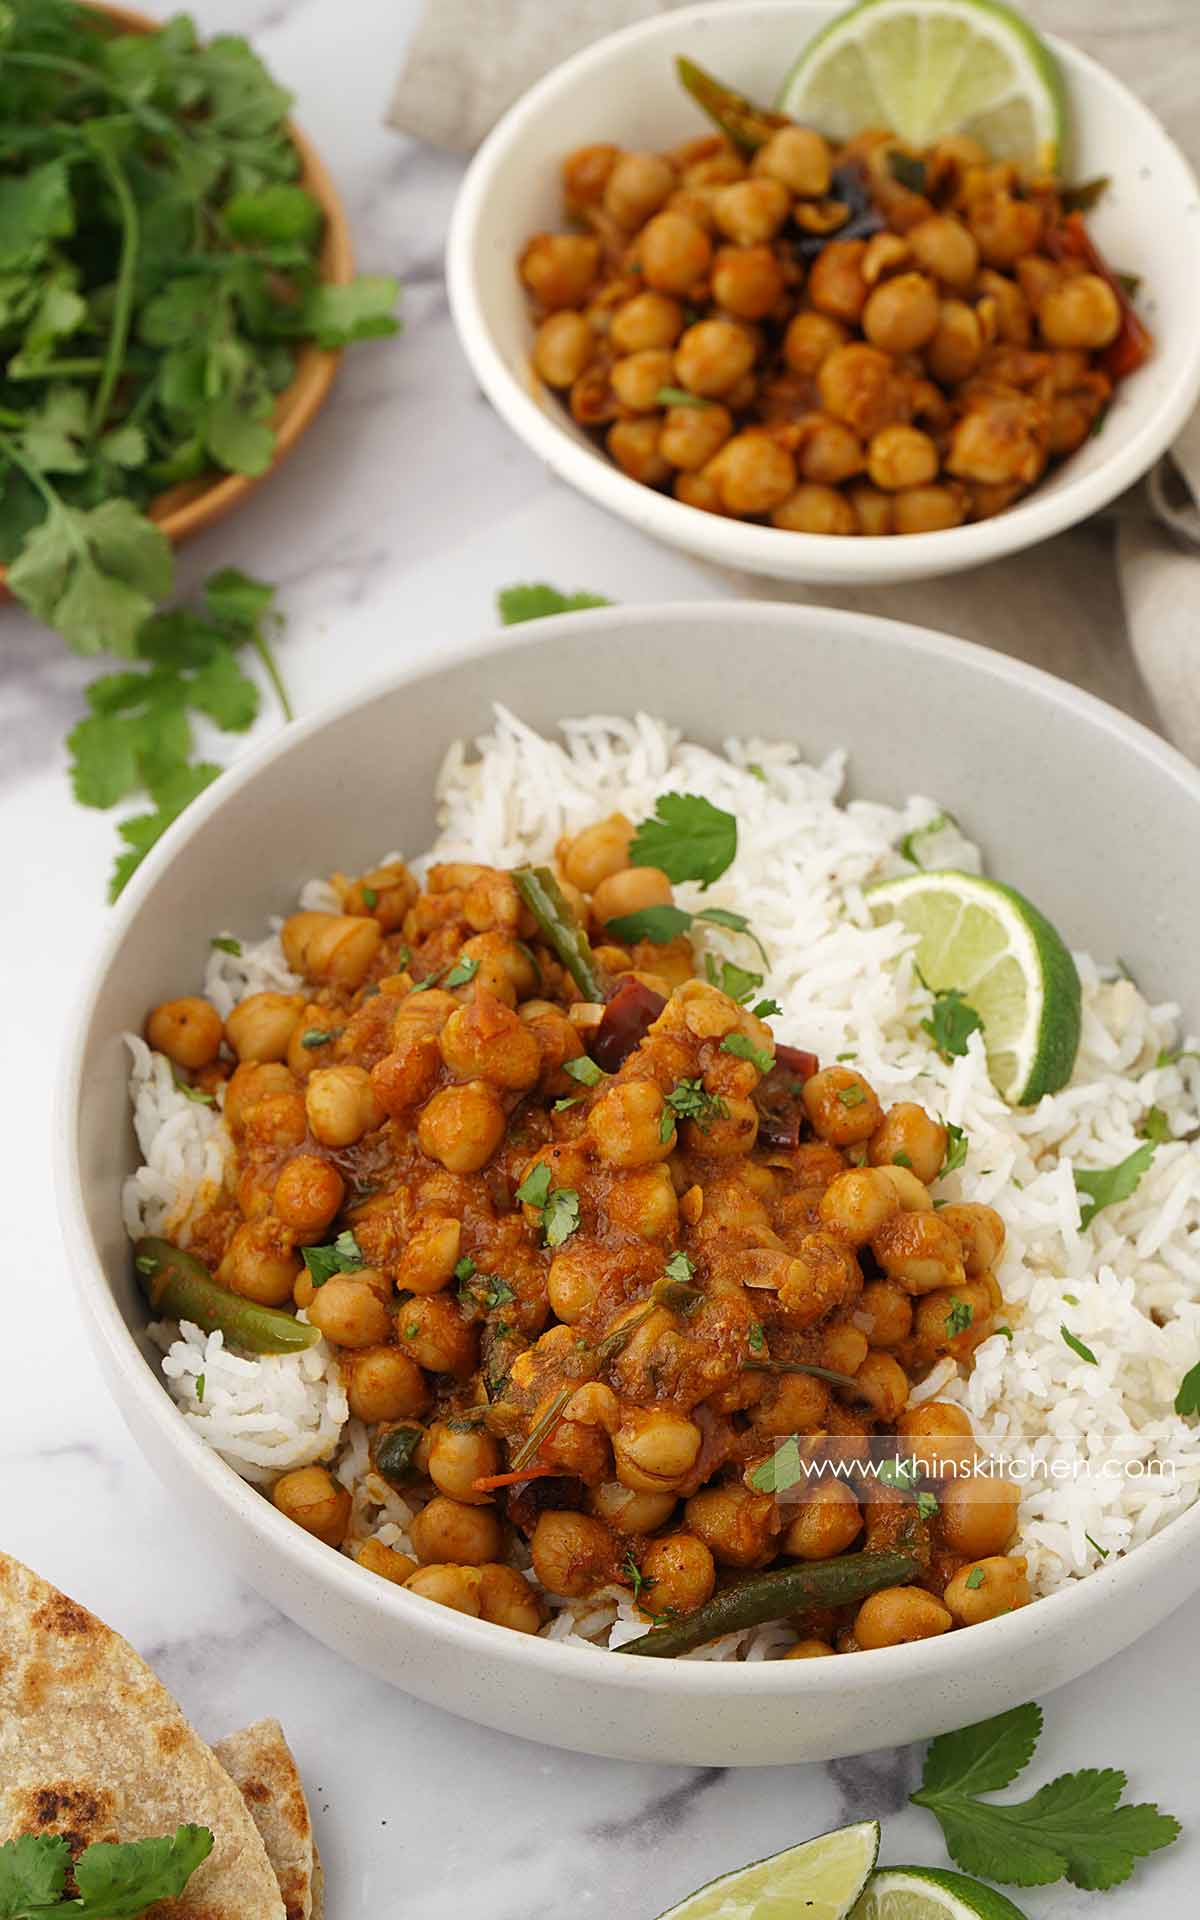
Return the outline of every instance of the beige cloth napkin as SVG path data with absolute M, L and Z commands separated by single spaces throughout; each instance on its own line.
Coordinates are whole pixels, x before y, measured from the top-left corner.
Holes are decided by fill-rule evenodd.
M 746 578 L 748 591 L 885 613 L 961 634 L 1057 672 L 1157 726 L 1200 762 L 1200 414 L 1182 434 L 1171 459 L 1105 514 L 1015 558 L 964 574 L 897 587 L 856 592 L 808 591 Z M 553 65 L 607 32 L 683 4 L 687 0 L 428 0 L 393 98 L 390 121 L 402 131 L 454 151 L 469 152 L 524 89 Z M 1028 0 L 1027 10 L 1038 24 L 1073 41 L 1119 74 L 1159 115 L 1194 165 L 1200 164 L 1200 118 L 1193 107 L 1200 76 L 1200 5 L 1190 0 Z

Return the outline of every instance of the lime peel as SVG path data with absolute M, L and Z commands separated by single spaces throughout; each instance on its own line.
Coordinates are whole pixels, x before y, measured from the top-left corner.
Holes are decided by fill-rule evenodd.
M 878 1821 L 865 1821 L 834 1830 L 712 1881 L 661 1916 L 659 1920 L 781 1920 L 792 1913 L 803 1914 L 805 1920 L 849 1920 L 869 1880 L 878 1855 L 880 1828 Z
M 1026 1920 L 1025 1914 L 1005 1894 L 970 1877 L 950 1870 L 922 1867 L 886 1867 L 874 1872 L 850 1920 Z

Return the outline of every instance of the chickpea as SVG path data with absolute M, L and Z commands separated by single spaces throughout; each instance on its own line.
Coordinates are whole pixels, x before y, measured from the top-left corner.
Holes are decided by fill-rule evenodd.
M 794 490 L 796 483 L 795 463 L 787 449 L 759 429 L 750 429 L 739 433 L 727 441 L 705 470 L 716 482 L 723 504 L 731 514 L 752 515 L 766 513 L 781 505 Z
M 682 331 L 684 322 L 683 309 L 680 303 L 658 291 L 646 290 L 631 297 L 614 311 L 609 330 L 609 342 L 616 353 L 626 355 L 647 350 L 673 347 Z
M 496 1091 L 486 1082 L 476 1080 L 445 1088 L 432 1097 L 422 1111 L 418 1125 L 418 1139 L 422 1152 L 454 1173 L 471 1173 L 480 1170 L 499 1148 L 505 1133 L 505 1114 Z
M 588 1129 L 600 1157 L 609 1165 L 630 1168 L 652 1165 L 666 1158 L 675 1146 L 675 1128 L 661 1092 L 652 1081 L 632 1079 L 619 1082 L 599 1095 L 589 1114 Z
M 880 1124 L 882 1113 L 876 1094 L 862 1075 L 846 1066 L 834 1066 L 812 1075 L 804 1084 L 802 1100 L 810 1122 L 819 1138 L 839 1147 L 854 1145 L 870 1138 Z
M 478 1479 L 490 1477 L 500 1471 L 500 1453 L 497 1441 L 482 1427 L 456 1425 L 452 1423 L 438 1422 L 431 1427 L 427 1471 L 439 1493 L 466 1507 L 490 1507 L 491 1495 L 476 1489 L 473 1483 Z
M 943 1602 L 958 1626 L 974 1625 L 1016 1610 L 1028 1604 L 1031 1598 L 1026 1559 L 996 1554 L 961 1568 L 945 1588 Z
M 822 361 L 817 374 L 817 385 L 823 409 L 852 427 L 860 437 L 868 440 L 885 426 L 905 417 L 906 407 L 902 385 L 897 376 L 894 363 L 888 355 L 863 342 L 851 342 L 834 350 Z
M 712 259 L 712 245 L 705 228 L 683 211 L 664 209 L 650 220 L 640 235 L 638 249 L 644 280 L 651 289 L 664 294 L 686 296 L 707 273 Z
M 425 1370 L 466 1378 L 477 1364 L 477 1336 L 464 1319 L 455 1299 L 445 1291 L 429 1296 L 415 1296 L 400 1304 L 394 1323 L 396 1336 L 413 1359 Z
M 602 881 L 630 866 L 629 850 L 635 830 L 633 824 L 624 814 L 615 813 L 583 830 L 569 842 L 562 856 L 562 870 L 567 881 L 585 893 L 593 893 Z
M 857 1304 L 855 1319 L 861 1326 L 872 1348 L 892 1349 L 908 1338 L 912 1328 L 913 1310 L 910 1297 L 894 1284 L 884 1281 L 873 1281 L 865 1286 Z
M 854 510 L 846 498 L 830 486 L 806 483 L 799 486 L 771 512 L 772 526 L 783 530 L 814 534 L 849 536 L 859 531 Z
M 413 1519 L 409 1532 L 418 1559 L 425 1564 L 444 1561 L 477 1566 L 500 1559 L 504 1544 L 504 1527 L 494 1508 L 462 1503 L 439 1493 Z
M 224 1038 L 242 1062 L 276 1062 L 284 1060 L 304 1004 L 302 996 L 273 992 L 263 992 L 248 996 L 233 1009 L 225 1021 Z
M 636 1490 L 614 1479 L 588 1489 L 588 1508 L 617 1533 L 623 1535 L 649 1534 L 665 1524 L 676 1509 L 676 1496 L 669 1492 Z
M 867 301 L 868 289 L 862 270 L 867 242 L 852 239 L 830 241 L 824 247 L 813 264 L 808 281 L 808 296 L 814 308 L 836 320 L 857 326 Z
M 983 260 L 994 268 L 1010 268 L 1021 256 L 1037 251 L 1042 231 L 1042 213 L 1038 204 L 1031 200 L 1018 200 L 1004 190 L 973 199 L 968 211 L 969 227 Z
M 537 372 L 549 386 L 559 389 L 569 388 L 580 377 L 591 361 L 596 344 L 595 336 L 581 314 L 568 307 L 551 313 L 541 324 L 536 335 L 533 350 L 533 361 Z
M 906 1644 L 940 1635 L 951 1628 L 953 1621 L 947 1609 L 931 1595 L 917 1586 L 898 1586 L 884 1589 L 868 1597 L 861 1605 L 855 1617 L 854 1637 L 861 1649 L 868 1650 Z
M 673 892 L 667 875 L 658 868 L 645 866 L 627 866 L 622 870 L 615 872 L 600 881 L 593 892 L 592 908 L 595 919 L 603 924 L 653 906 L 673 905 Z
M 375 1064 L 368 1077 L 369 1091 L 378 1113 L 399 1117 L 422 1102 L 431 1092 L 438 1078 L 442 1063 L 438 1040 L 434 1030 L 419 1027 L 416 1022 L 399 1022 L 393 1051 Z M 354 1110 L 340 1089 L 333 1094 L 333 1114 L 322 1113 L 319 1121 L 310 1114 L 310 1124 L 319 1139 L 327 1136 L 317 1126 L 330 1130 L 359 1125 L 359 1119 L 351 1117 Z M 309 1099 L 315 1081 L 321 1078 L 324 1095 L 324 1076 L 313 1075 L 309 1082 Z M 327 1071 L 358 1073 L 362 1070 L 354 1067 Z
M 715 197 L 714 214 L 717 226 L 728 239 L 740 246 L 755 246 L 771 241 L 786 220 L 791 204 L 791 195 L 781 182 L 768 176 L 738 181 L 722 188 Z
M 806 1637 L 797 1641 L 781 1656 L 786 1660 L 831 1656 L 835 1650 L 825 1642 L 815 1637 Z
M 823 1227 L 851 1246 L 865 1245 L 898 1209 L 899 1203 L 894 1187 L 877 1168 L 849 1168 L 834 1179 L 822 1193 L 818 1209 Z
M 698 1458 L 703 1438 L 701 1429 L 683 1414 L 664 1407 L 648 1409 L 627 1407 L 619 1428 L 613 1438 L 613 1450 L 617 1477 L 622 1484 L 641 1492 L 660 1492 L 673 1489 L 685 1479 Z
M 820 1379 L 804 1374 L 781 1375 L 768 1383 L 763 1398 L 752 1410 L 751 1419 L 756 1433 L 781 1436 L 818 1431 L 824 1423 L 829 1403 L 829 1390 Z
M 456 1010 L 442 1030 L 439 1046 L 446 1065 L 458 1078 L 511 1091 L 523 1091 L 534 1085 L 541 1073 L 541 1053 L 535 1036 L 517 1014 L 485 990 L 477 989 L 474 1001 Z
M 941 531 L 960 525 L 964 517 L 964 507 L 958 491 L 943 485 L 928 485 L 899 491 L 893 498 L 894 530 L 900 535 Z
M 905 1442 L 905 1456 L 912 1459 L 925 1477 L 940 1481 L 973 1462 L 977 1455 L 970 1418 L 960 1407 L 948 1402 L 926 1401 L 917 1407 L 906 1409 L 896 1422 L 897 1433 Z
M 879 1169 L 892 1184 L 901 1208 L 906 1211 L 927 1212 L 934 1210 L 934 1203 L 928 1189 L 909 1168 L 899 1165 L 889 1165 Z
M 725 137 L 716 135 L 703 137 L 686 145 L 679 153 L 685 187 L 715 187 L 744 178 L 746 174 L 746 165 L 742 156 Z
M 884 537 L 894 532 L 893 504 L 890 496 L 866 485 L 856 485 L 849 490 L 848 500 L 857 521 L 858 530 L 863 536 Z
M 530 952 L 517 940 L 495 929 L 475 935 L 465 942 L 460 952 L 460 961 L 473 960 L 477 965 L 476 983 L 510 1006 L 534 994 L 540 985 L 540 974 Z
M 684 470 L 676 473 L 672 489 L 675 498 L 684 504 L 702 511 L 714 513 L 720 517 L 726 517 L 726 511 L 714 480 L 703 471 L 693 472 Z
M 479 1617 L 481 1611 L 480 1594 L 481 1578 L 477 1569 L 444 1563 L 421 1567 L 404 1582 L 406 1590 L 473 1617 Z
M 913 257 L 925 271 L 956 291 L 966 291 L 970 286 L 978 266 L 979 250 L 975 238 L 962 221 L 950 214 L 937 214 L 920 221 L 907 231 L 906 238 Z
M 308 1311 L 310 1320 L 333 1345 L 356 1350 L 386 1342 L 391 1329 L 389 1310 L 371 1287 L 357 1275 L 335 1274 L 317 1290 Z
M 1111 287 L 1099 275 L 1084 273 L 1064 280 L 1044 293 L 1037 310 L 1038 324 L 1043 338 L 1053 347 L 1099 349 L 1111 344 L 1120 329 L 1122 318 L 1120 303 Z
M 486 1563 L 479 1568 L 478 1594 L 481 1618 L 519 1633 L 537 1634 L 544 1621 L 544 1609 L 533 1589 L 517 1570 L 504 1564 Z
M 457 1218 L 434 1216 L 416 1226 L 402 1252 L 397 1271 L 397 1288 L 422 1296 L 435 1294 L 448 1286 L 459 1258 L 461 1247 L 461 1223 Z
M 220 1017 L 208 1001 L 195 995 L 161 1003 L 152 1011 L 146 1023 L 146 1037 L 149 1045 L 185 1069 L 193 1070 L 209 1065 L 217 1058 L 224 1030 Z
M 943 1488 L 939 1518 L 942 1537 L 950 1550 L 973 1559 L 1004 1553 L 1016 1532 L 1020 1491 L 1012 1482 L 982 1474 L 970 1473 L 951 1478 Z
M 894 424 L 884 428 L 871 440 L 867 453 L 867 465 L 869 476 L 874 485 L 885 491 L 895 491 L 928 483 L 936 477 L 939 461 L 937 446 L 928 435 L 910 425 Z
M 962 300 L 948 300 L 941 303 L 937 328 L 926 348 L 926 361 L 933 376 L 944 385 L 953 386 L 965 380 L 977 370 L 984 350 L 984 337 L 978 313 Z
M 399 1553 L 376 1538 L 371 1538 L 362 1543 L 355 1553 L 356 1564 L 396 1585 L 404 1585 L 417 1569 L 417 1562 L 407 1555 Z
M 1000 1257 L 1006 1238 L 1004 1222 L 994 1208 L 976 1203 L 965 1203 L 941 1208 L 941 1220 L 954 1229 L 961 1243 L 964 1269 L 968 1276 L 975 1277 L 990 1272 Z
M 381 925 L 374 918 L 303 911 L 289 917 L 283 924 L 280 936 L 289 967 L 311 981 L 328 982 L 353 989 L 362 985 L 379 951 L 383 936 Z
M 620 148 L 610 143 L 593 143 L 573 151 L 563 160 L 563 181 L 565 197 L 572 211 L 600 205 L 607 182 L 620 155 Z
M 271 1096 L 296 1094 L 299 1088 L 295 1077 L 283 1063 L 244 1064 L 238 1066 L 227 1084 L 224 1113 L 227 1126 L 236 1139 L 243 1133 L 253 1109 Z M 305 1137 L 302 1132 L 293 1145 Z
M 345 1537 L 350 1518 L 352 1501 L 350 1492 L 336 1483 L 325 1467 L 310 1465 L 282 1475 L 274 1484 L 271 1495 L 273 1503 L 280 1512 L 331 1547 L 340 1547 Z
M 778 1508 L 772 1496 L 752 1492 L 743 1486 L 731 1484 L 723 1486 L 707 1486 L 687 1500 L 685 1510 L 687 1528 L 705 1542 L 718 1564 L 739 1567 L 763 1566 L 773 1555 Z
M 244 1137 L 253 1148 L 290 1149 L 300 1146 L 305 1138 L 307 1127 L 303 1097 L 297 1092 L 270 1094 L 255 1103 L 246 1115 L 243 1128 Z
M 1019 347 L 1028 347 L 1032 336 L 1032 316 L 1029 304 L 1020 286 L 1006 275 L 984 267 L 976 279 L 976 292 L 984 296 L 978 300 L 976 309 L 984 328 L 985 338 L 989 340 L 996 335 L 1005 343 Z
M 783 269 L 769 245 L 748 247 L 726 247 L 719 250 L 714 258 L 711 284 L 713 297 L 720 306 L 740 318 L 753 321 L 763 319 L 777 306 L 784 291 Z
M 799 471 L 805 481 L 833 487 L 862 470 L 864 463 L 863 449 L 857 435 L 844 423 L 817 413 L 805 425 L 805 435 L 799 450 Z
M 384 1114 L 371 1077 L 363 1067 L 347 1063 L 314 1070 L 307 1082 L 304 1095 L 307 1123 L 314 1137 L 324 1145 L 337 1148 L 352 1145 L 381 1124 Z
M 959 1239 L 953 1228 L 944 1222 L 938 1212 L 897 1211 L 874 1232 L 871 1239 L 872 1252 L 886 1273 L 911 1293 L 922 1294 L 941 1288 L 962 1286 L 965 1278 Z
M 632 1233 L 645 1240 L 663 1240 L 675 1230 L 678 1218 L 678 1204 L 669 1168 L 664 1163 L 657 1166 L 627 1172 L 622 1180 L 614 1184 L 606 1197 L 605 1208 L 609 1223 L 620 1231 Z
M 945 1160 L 948 1137 L 946 1126 L 934 1119 L 916 1102 L 899 1102 L 888 1110 L 869 1143 L 869 1159 L 873 1166 L 897 1166 L 910 1168 L 919 1180 L 927 1184 L 935 1180 Z
M 519 270 L 522 280 L 542 308 L 549 310 L 577 308 L 582 305 L 595 278 L 599 266 L 600 250 L 598 241 L 588 235 L 541 233 L 531 238 L 520 256 Z
M 862 329 L 873 345 L 888 353 L 899 355 L 917 351 L 934 337 L 940 316 L 940 303 L 935 285 L 925 274 L 909 272 L 896 275 L 875 287 L 866 301 L 862 314 Z
M 705 466 L 733 432 L 733 419 L 727 408 L 714 402 L 701 407 L 679 405 L 668 408 L 658 445 L 660 454 L 672 467 L 693 471 Z
M 658 154 L 646 152 L 629 152 L 621 155 L 615 163 L 605 185 L 603 200 L 604 209 L 619 226 L 629 231 L 639 228 L 661 208 L 676 184 L 675 171 L 667 160 Z
M 615 422 L 609 429 L 606 438 L 607 450 L 620 470 L 641 484 L 658 487 L 671 477 L 672 467 L 661 451 L 662 415 L 656 413 Z
M 604 1278 L 604 1272 L 592 1247 L 573 1243 L 557 1253 L 551 1264 L 547 1280 L 547 1292 L 550 1304 L 558 1319 L 568 1325 L 574 1325 L 587 1311 L 596 1297 Z
M 796 314 L 789 323 L 784 337 L 783 348 L 785 362 L 791 371 L 805 377 L 814 377 L 825 359 L 837 348 L 847 343 L 847 330 L 838 320 L 820 312 L 803 311 Z
M 427 1409 L 430 1397 L 428 1385 L 420 1368 L 411 1357 L 394 1346 L 382 1345 L 358 1351 L 352 1363 L 347 1394 L 351 1415 L 368 1425 L 416 1417 Z
M 566 1598 L 584 1597 L 615 1578 L 622 1553 L 616 1537 L 603 1522 L 589 1515 L 550 1508 L 539 1515 L 530 1543 L 534 1571 L 543 1588 Z
M 789 1555 L 805 1560 L 824 1560 L 843 1552 L 851 1545 L 861 1531 L 862 1517 L 858 1501 L 846 1482 L 832 1479 L 816 1481 L 789 1523 L 783 1537 L 783 1549 Z
M 820 1363 L 838 1373 L 855 1376 L 868 1356 L 869 1348 L 867 1338 L 862 1329 L 850 1321 L 842 1321 L 828 1327 L 821 1338 Z
M 673 380 L 674 355 L 669 348 L 643 350 L 620 359 L 611 367 L 610 378 L 613 390 L 622 405 L 636 412 L 652 413 L 656 408 L 659 390 Z
M 1013 390 L 997 390 L 981 395 L 954 427 L 945 464 L 948 471 L 958 477 L 987 484 L 1002 484 L 1016 480 L 1028 485 L 1038 478 L 1045 464 L 1048 421 L 1044 408 L 1032 397 Z
M 694 394 L 709 398 L 722 398 L 733 391 L 749 372 L 756 357 L 755 342 L 749 333 L 734 321 L 715 318 L 701 320 L 685 330 L 677 345 L 674 366 L 676 382 Z
M 684 1614 L 695 1610 L 710 1599 L 715 1588 L 716 1572 L 713 1554 L 703 1540 L 685 1531 L 679 1531 L 651 1541 L 643 1554 L 640 1567 L 651 1609 L 656 1613 Z
M 301 1243 L 317 1240 L 339 1211 L 345 1194 L 345 1183 L 335 1168 L 314 1154 L 299 1154 L 286 1162 L 277 1179 L 274 1191 L 274 1208 L 279 1218 L 296 1233 Z
M 301 1264 L 293 1253 L 290 1233 L 279 1222 L 268 1218 L 245 1222 L 237 1227 L 217 1270 L 217 1279 L 234 1292 L 259 1304 L 279 1307 L 290 1297 Z
M 805 198 L 820 198 L 828 193 L 832 176 L 833 158 L 830 148 L 823 136 L 813 130 L 797 126 L 780 128 L 771 135 L 754 156 L 753 172 L 779 181 L 795 195 Z
M 815 1232 L 804 1237 L 797 1252 L 787 1263 L 785 1275 L 776 1296 L 778 1309 L 788 1327 L 801 1330 L 817 1323 L 835 1308 L 851 1300 L 861 1287 L 861 1272 L 854 1254 L 841 1238 L 825 1232 Z
M 894 1421 L 905 1407 L 910 1389 L 910 1382 L 903 1368 L 891 1355 L 881 1351 L 873 1350 L 868 1353 L 855 1374 L 855 1398 L 866 1402 L 875 1418 L 887 1423 Z

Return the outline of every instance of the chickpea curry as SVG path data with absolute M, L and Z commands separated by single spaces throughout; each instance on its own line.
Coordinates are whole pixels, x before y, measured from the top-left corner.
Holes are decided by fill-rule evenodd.
M 752 106 L 685 60 L 680 76 L 721 130 L 655 154 L 598 142 L 569 153 L 563 164 L 564 207 L 573 229 L 532 235 L 518 262 L 536 326 L 533 367 L 627 475 L 702 510 L 804 533 L 876 536 L 940 531 L 1008 509 L 1100 428 L 1117 382 L 1144 362 L 1152 345 L 1123 284 L 1094 247 L 1073 194 L 1051 178 L 1025 178 L 961 134 L 918 152 L 884 129 L 863 133 L 836 149 L 818 132 Z
M 643 828 L 616 814 L 559 843 L 554 869 L 433 864 L 421 885 L 399 860 L 357 877 L 333 876 L 341 911 L 294 913 L 280 935 L 298 990 L 250 994 L 226 1017 L 194 996 L 156 1007 L 145 1032 L 190 1086 L 220 1104 L 232 1149 L 223 1189 L 191 1222 L 187 1249 L 143 1240 L 135 1264 L 153 1305 L 255 1351 L 286 1352 L 323 1336 L 338 1357 L 352 1415 L 366 1426 L 373 1468 L 417 1507 L 408 1555 L 375 1539 L 349 1541 L 351 1494 L 320 1464 L 283 1473 L 271 1491 L 278 1510 L 373 1573 L 468 1614 L 532 1634 L 557 1611 L 604 1590 L 625 1590 L 647 1624 L 631 1652 L 675 1654 L 761 1620 L 793 1621 L 796 1659 L 894 1645 L 988 1619 L 1029 1601 L 1025 1560 L 1011 1554 L 1019 1495 L 1009 1482 L 957 1471 L 976 1454 L 969 1419 L 948 1401 L 909 1405 L 913 1387 L 946 1355 L 963 1362 L 997 1324 L 1003 1221 L 989 1206 L 934 1204 L 949 1145 L 947 1126 L 909 1100 L 886 1109 L 859 1072 L 776 1042 L 759 972 L 694 950 L 695 918 L 675 905 L 673 880 L 700 876 L 663 828 L 695 809 L 737 825 L 696 796 L 667 795 Z M 821 1453 L 865 1469 L 803 1483 L 781 1463 Z M 867 1474 L 880 1452 L 910 1456 L 905 1472 Z

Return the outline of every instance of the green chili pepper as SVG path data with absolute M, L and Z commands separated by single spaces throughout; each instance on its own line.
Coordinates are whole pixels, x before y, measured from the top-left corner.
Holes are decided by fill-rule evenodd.
M 676 62 L 677 74 L 682 85 L 706 114 L 736 145 L 746 151 L 753 151 L 765 144 L 776 130 L 795 124 L 788 116 L 763 108 L 729 87 L 682 55 Z
M 319 1330 L 282 1311 L 265 1307 L 236 1294 L 217 1282 L 202 1260 L 158 1237 L 140 1239 L 135 1248 L 135 1267 L 139 1283 L 152 1309 L 170 1318 L 193 1322 L 207 1333 L 220 1330 L 233 1345 L 257 1354 L 284 1354 L 307 1350 L 320 1338 Z
M 678 1620 L 652 1630 L 618 1649 L 623 1654 L 673 1658 L 726 1634 L 762 1624 L 812 1608 L 834 1607 L 862 1600 L 879 1589 L 907 1582 L 919 1571 L 916 1559 L 897 1552 L 863 1552 L 825 1561 L 768 1572 L 727 1587 L 706 1604 Z
M 425 1429 L 417 1425 L 399 1425 L 394 1427 L 379 1440 L 375 1449 L 375 1466 L 380 1475 L 390 1483 L 402 1484 L 414 1477 L 416 1470 L 413 1460 Z
M 587 939 L 550 868 L 517 868 L 512 877 L 522 900 L 534 917 L 544 938 L 573 979 L 586 1000 L 600 1004 L 605 998 L 605 983 Z

